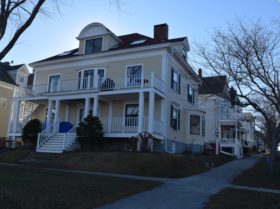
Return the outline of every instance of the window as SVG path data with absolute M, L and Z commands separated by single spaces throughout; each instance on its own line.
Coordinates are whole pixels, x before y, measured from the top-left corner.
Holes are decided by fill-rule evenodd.
M 202 116 L 202 136 L 205 136 L 205 118 L 206 117 Z
M 90 53 L 101 52 L 102 50 L 102 38 L 94 38 L 96 39 L 92 39 L 86 40 L 85 47 L 85 52 L 86 54 Z
M 7 99 L 4 98 L 0 98 L 0 108 L 2 109 L 6 109 L 7 103 Z
M 137 126 L 138 124 L 138 119 L 139 105 L 137 104 L 126 104 L 125 109 L 125 126 Z
M 200 135 L 200 116 L 194 115 L 190 115 L 190 134 L 196 135 Z
M 171 72 L 171 89 L 173 89 L 176 93 L 180 94 L 180 75 L 172 69 Z
M 182 55 L 185 61 L 186 59 L 187 61 L 187 52 L 184 48 L 182 51 Z
M 170 115 L 170 124 L 171 128 L 173 128 L 175 130 L 180 130 L 180 110 L 175 107 L 172 105 L 171 104 Z
M 142 67 L 141 65 L 137 65 L 135 66 L 131 66 L 127 67 L 127 86 L 139 86 L 141 85 L 141 81 Z
M 100 86 L 100 81 L 101 83 L 105 76 L 105 69 L 95 68 L 92 69 L 84 70 L 78 72 L 78 89 L 89 89 L 96 88 Z M 98 86 L 97 84 L 96 82 L 98 82 Z M 98 79 L 95 79 L 96 78 Z
M 188 101 L 192 104 L 194 105 L 195 102 L 194 89 L 191 85 L 188 84 L 188 88 L 187 92 L 188 96 Z
M 49 86 L 48 91 L 51 92 L 55 92 L 59 91 L 59 85 L 60 79 L 60 75 L 52 75 L 54 76 L 50 76 L 49 79 Z

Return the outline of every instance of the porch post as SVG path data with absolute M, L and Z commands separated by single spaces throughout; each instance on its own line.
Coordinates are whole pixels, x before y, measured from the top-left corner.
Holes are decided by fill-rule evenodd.
M 58 122 L 59 124 L 60 116 L 60 100 L 57 99 L 55 102 L 55 116 L 54 120 L 56 125 L 58 126 L 53 128 L 55 128 L 54 131 L 58 131 L 59 126 Z
M 94 96 L 93 112 L 93 116 L 98 116 L 98 110 L 99 106 L 98 108 L 99 104 L 99 96 L 95 95 L 97 96 Z
M 9 134 L 11 130 L 11 123 L 13 120 L 13 114 L 12 114 L 14 110 L 14 105 L 15 105 L 13 100 L 10 100 L 10 104 L 9 115 L 8 121 L 7 136 L 6 136 L 8 140 L 9 138 Z
M 235 156 L 239 158 L 239 151 L 238 142 L 238 138 L 237 134 L 238 134 L 237 126 L 236 124 L 235 135 L 235 141 L 234 152 Z
M 87 117 L 89 113 L 89 110 L 90 106 L 89 108 L 90 104 L 90 98 L 86 97 L 88 98 L 85 98 L 85 103 L 84 114 L 84 118 L 86 118 Z
M 138 133 L 142 133 L 143 131 L 143 127 L 144 111 L 144 92 L 139 92 L 139 105 L 138 120 Z
M 149 133 L 153 133 L 154 131 L 154 119 L 155 103 L 155 93 L 154 91 L 150 91 L 149 94 L 149 124 L 148 122 L 149 126 L 148 131 Z
M 69 104 L 67 104 L 65 108 L 65 121 L 68 122 L 69 120 Z
M 218 125 L 218 136 L 216 136 L 216 155 L 219 155 L 220 149 L 220 143 L 222 135 L 221 130 L 221 125 Z
M 110 133 L 112 129 L 112 102 L 110 102 L 109 104 L 109 108 L 108 117 L 109 115 L 108 122 L 108 132 Z
M 52 108 L 53 104 L 53 100 L 50 100 L 49 98 L 48 102 L 48 106 L 47 119 L 46 124 L 47 122 L 46 127 L 47 129 L 50 125 L 51 119 Z
M 14 134 L 17 132 L 17 127 L 19 118 L 20 106 L 20 102 L 21 102 L 20 100 L 16 100 L 15 103 L 15 112 L 14 117 L 13 130 L 13 134 Z M 14 135 L 13 136 L 12 141 L 13 139 L 12 145 L 13 149 L 16 145 L 16 136 Z

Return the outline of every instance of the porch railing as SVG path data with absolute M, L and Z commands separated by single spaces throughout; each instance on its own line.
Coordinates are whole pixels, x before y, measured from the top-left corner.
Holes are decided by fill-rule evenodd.
M 70 142 L 69 141 L 69 139 L 72 140 L 73 138 L 71 135 L 75 133 L 76 127 L 77 126 L 73 126 L 68 132 L 64 133 L 63 144 L 63 151 L 65 149 L 66 143 Z
M 56 122 L 54 123 L 45 129 L 45 130 L 38 134 L 37 147 L 37 149 L 47 141 L 57 132 L 58 126 L 58 124 L 60 123 Z
M 61 80 L 57 83 L 43 84 L 33 85 L 21 90 L 20 89 L 21 93 L 17 94 L 18 97 L 33 96 L 40 96 L 52 93 L 66 92 L 81 91 L 93 90 L 100 91 L 107 91 L 127 89 L 142 88 L 154 88 L 162 92 L 163 92 L 164 88 L 164 83 L 158 76 L 153 73 L 149 74 L 140 74 L 130 75 L 122 77 L 105 77 L 101 78 L 95 77 L 90 77 L 90 76 L 83 78 L 68 80 Z
M 114 117 L 110 118 L 106 117 L 107 118 L 100 118 L 101 121 L 103 125 L 103 129 L 105 133 L 138 133 L 138 125 L 139 127 L 138 117 Z M 154 133 L 162 134 L 163 126 L 163 122 L 156 120 L 154 120 Z M 148 117 L 143 117 L 145 118 L 142 118 L 143 127 L 143 131 L 149 131 Z

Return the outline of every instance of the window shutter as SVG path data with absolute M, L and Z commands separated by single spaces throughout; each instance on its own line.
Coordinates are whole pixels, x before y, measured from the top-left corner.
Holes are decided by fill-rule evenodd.
M 195 92 L 193 88 L 192 90 L 192 102 L 193 106 L 195 102 Z
M 173 89 L 174 83 L 174 70 L 172 67 L 171 72 L 171 89 Z
M 178 92 L 180 95 L 180 91 L 181 87 L 180 88 L 181 84 L 181 78 L 180 80 L 181 76 L 179 74 L 178 77 Z
M 174 128 L 173 127 L 173 107 L 171 104 L 170 109 L 170 127 Z
M 178 119 L 177 130 L 180 130 L 180 110 L 178 108 Z

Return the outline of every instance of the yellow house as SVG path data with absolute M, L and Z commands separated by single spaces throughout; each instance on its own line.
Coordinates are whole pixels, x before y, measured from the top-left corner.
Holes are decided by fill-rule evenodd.
M 154 25 L 154 37 L 150 37 L 136 33 L 118 36 L 100 23 L 92 23 L 83 28 L 77 38 L 80 44 L 78 48 L 29 64 L 34 70 L 34 78 L 33 85 L 26 88 L 20 96 L 12 98 L 15 105 L 15 114 L 10 119 L 9 137 L 14 139 L 19 136 L 18 115 L 20 111 L 20 103 L 28 101 L 39 105 L 30 117 L 40 119 L 44 124 L 45 129 L 38 138 L 37 151 L 42 152 L 62 152 L 67 149 L 72 149 L 75 141 L 75 128 L 81 120 L 89 114 L 99 117 L 103 125 L 106 140 L 123 139 L 128 139 L 141 133 L 148 132 L 160 141 L 157 150 L 178 153 L 190 150 L 197 152 L 202 150 L 204 138 L 204 112 L 197 107 L 198 84 L 201 80 L 188 63 L 188 57 L 189 45 L 187 37 L 175 38 L 170 39 L 168 33 L 168 24 Z M 68 125 L 69 129 L 61 127 L 65 121 Z
M 1 120 L 0 125 L 0 137 L 6 137 L 7 135 L 8 124 L 9 118 L 9 111 L 11 115 L 14 108 L 14 106 L 11 106 L 10 100 L 14 97 L 18 97 L 19 95 L 19 91 L 20 87 L 26 88 L 27 86 L 29 73 L 27 68 L 25 64 L 16 65 L 12 66 L 7 62 L 4 63 L 0 62 L 0 116 Z M 19 121 L 23 120 L 24 103 L 22 103 L 21 113 L 20 111 L 19 113 Z

